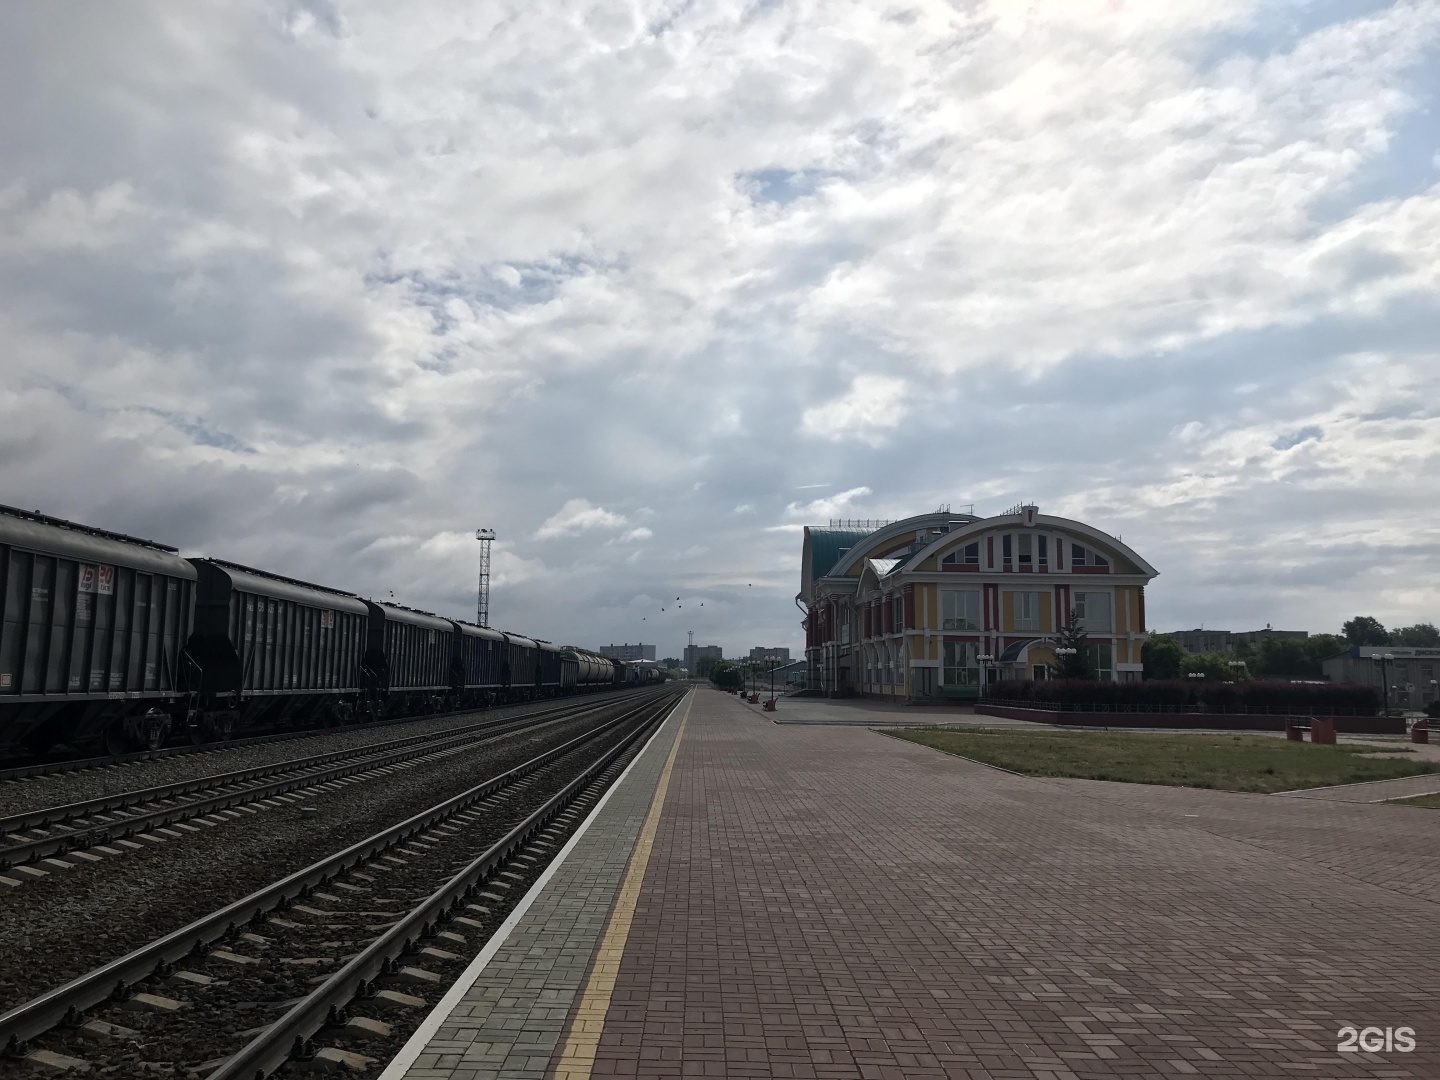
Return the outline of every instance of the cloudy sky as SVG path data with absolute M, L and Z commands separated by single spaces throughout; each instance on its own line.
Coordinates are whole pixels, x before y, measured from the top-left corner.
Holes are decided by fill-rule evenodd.
M 949 505 L 995 514 L 1023 498 L 1121 535 L 1162 571 L 1149 596 L 1153 625 L 1330 629 L 1362 610 L 1392 625 L 1440 614 L 1440 0 L 1050 0 L 445 3 L 50 3 L 0 9 L 0 500 L 448 614 L 473 614 L 478 526 L 497 530 L 491 621 L 564 642 L 652 641 L 675 655 L 689 631 L 732 652 L 768 642 L 798 647 L 799 526 L 838 517 L 893 518 Z

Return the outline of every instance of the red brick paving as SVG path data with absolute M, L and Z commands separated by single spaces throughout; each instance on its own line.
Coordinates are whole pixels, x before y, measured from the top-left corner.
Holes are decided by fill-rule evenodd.
M 695 703 L 596 1062 L 596 1076 L 1099 1078 L 1175 1076 L 1440 1077 L 1440 864 L 1439 817 L 1420 810 L 1152 787 L 1020 778 L 867 731 L 772 725 L 726 696 L 702 690 Z M 1413 1026 L 1419 1045 L 1413 1054 L 1338 1054 L 1336 1031 L 1344 1023 Z

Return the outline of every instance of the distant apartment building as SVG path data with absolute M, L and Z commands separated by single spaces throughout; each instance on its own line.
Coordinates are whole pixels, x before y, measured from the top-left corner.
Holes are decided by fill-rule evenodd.
M 627 643 L 620 645 L 612 644 L 600 647 L 599 651 L 600 655 L 623 662 L 656 661 L 656 646 L 637 643 L 632 645 Z
M 753 647 L 749 653 L 749 658 L 752 662 L 786 664 L 790 662 L 790 652 L 788 647 Z
M 684 666 L 692 677 L 703 677 L 707 675 L 711 666 L 723 658 L 722 647 L 713 645 L 691 645 L 686 647 L 684 654 Z
M 1309 637 L 1308 631 L 1276 630 L 1267 625 L 1264 629 L 1244 632 L 1199 629 L 1171 632 L 1167 635 L 1175 639 L 1188 653 L 1233 653 L 1242 641 L 1256 648 L 1266 639 L 1304 640 Z

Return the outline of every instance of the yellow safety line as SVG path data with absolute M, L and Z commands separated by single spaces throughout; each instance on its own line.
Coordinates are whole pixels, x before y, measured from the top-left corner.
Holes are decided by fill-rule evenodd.
M 556 1080 L 586 1080 L 590 1077 L 652 849 L 672 770 L 684 732 L 694 695 L 692 691 L 656 789 L 586 983 L 566 1041 L 553 1075 Z

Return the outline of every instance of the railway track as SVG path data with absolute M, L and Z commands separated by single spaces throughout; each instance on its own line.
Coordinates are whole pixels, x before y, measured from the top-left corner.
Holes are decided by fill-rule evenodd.
M 332 727 L 278 732 L 216 742 L 197 743 L 130 752 L 122 754 L 58 759 L 0 768 L 0 783 L 29 781 L 72 772 L 111 768 L 179 757 L 193 757 L 225 753 L 232 750 L 333 735 L 341 729 Z M 447 715 L 453 716 L 496 709 L 509 709 L 515 706 L 497 705 L 485 710 L 468 708 L 429 716 L 409 716 L 366 722 L 362 728 L 367 731 L 411 724 Z
M 574 826 L 682 696 L 669 690 L 646 693 L 617 717 L 286 877 L 1 1015 L 0 1043 L 9 1059 L 62 1068 L 95 1065 L 124 1073 L 159 1072 L 221 1080 L 267 1075 L 295 1056 L 323 1067 L 360 1068 L 397 1050 L 424 1010 L 462 970 Z
M 156 830 L 169 830 L 168 838 L 174 838 L 173 826 L 253 804 L 279 799 L 326 784 L 354 782 L 381 776 L 396 767 L 416 765 L 461 751 L 484 742 L 543 727 L 558 720 L 571 720 L 608 707 L 614 699 L 570 703 L 515 717 L 491 719 L 458 728 L 409 736 L 361 747 L 315 755 L 19 813 L 0 818 L 0 870 L 10 881 L 21 881 L 63 868 L 53 860 L 94 847 L 108 848 L 106 854 L 123 854 L 123 847 L 156 842 Z

